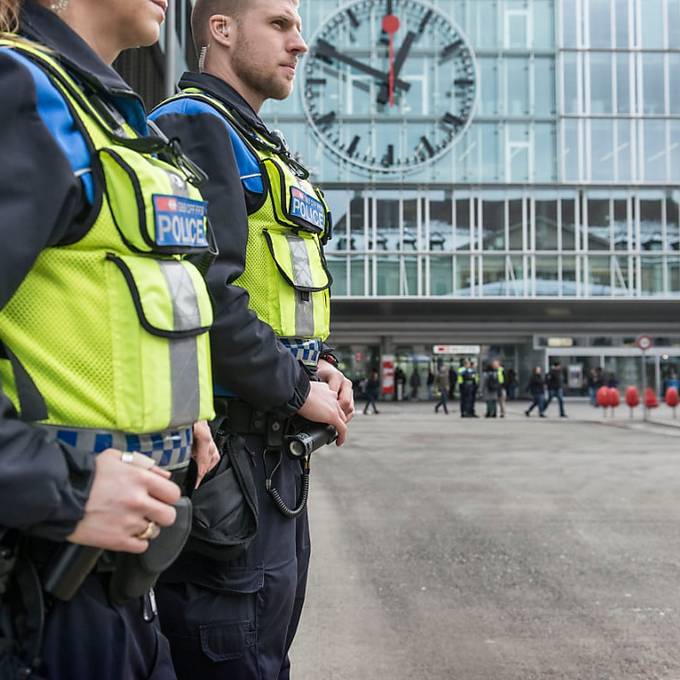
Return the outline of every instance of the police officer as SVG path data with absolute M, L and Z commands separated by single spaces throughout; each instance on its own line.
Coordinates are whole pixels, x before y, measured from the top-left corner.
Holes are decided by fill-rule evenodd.
M 131 598 L 111 589 L 120 579 L 123 554 L 144 554 L 162 530 L 175 525 L 180 488 L 169 478 L 171 468 L 180 477 L 190 458 L 194 428 L 200 438 L 202 463 L 215 464 L 207 426 L 193 428 L 195 422 L 213 417 L 207 331 L 211 321 L 210 300 L 198 271 L 184 259 L 184 254 L 204 252 L 205 238 L 159 241 L 158 220 L 172 211 L 174 220 L 196 219 L 205 206 L 192 184 L 199 176 L 176 148 L 148 131 L 141 101 L 109 66 L 123 49 L 157 41 L 166 4 L 149 0 L 53 0 L 0 1 L 0 87 L 4 97 L 0 113 L 0 315 L 0 537 L 0 677 L 96 678 L 109 680 L 175 677 L 166 640 L 160 634 L 151 595 Z
M 499 387 L 498 392 L 498 401 L 500 413 L 500 417 L 504 418 L 506 413 L 505 406 L 507 398 L 506 384 L 504 367 L 500 360 L 497 359 L 493 361 L 492 366 L 496 372 Z
M 244 437 L 253 456 L 260 513 L 258 535 L 241 558 L 223 563 L 187 553 L 166 575 L 157 593 L 163 630 L 170 639 L 178 678 L 274 680 L 289 678 L 288 651 L 298 624 L 304 596 L 310 546 L 306 515 L 291 520 L 282 513 L 265 486 L 275 485 L 289 510 L 296 504 L 300 483 L 300 464 L 265 444 L 269 436 L 288 429 L 294 415 L 336 427 L 341 445 L 354 409 L 351 384 L 334 366 L 335 360 L 323 343 L 329 332 L 329 289 L 331 282 L 321 250 L 330 233 L 330 217 L 321 192 L 309 181 L 307 171 L 294 159 L 281 135 L 269 130 L 257 113 L 266 99 L 284 100 L 291 92 L 299 57 L 308 49 L 301 36 L 297 0 L 197 0 L 191 22 L 203 72 L 185 74 L 179 84 L 182 93 L 159 107 L 151 116 L 169 137 L 178 138 L 186 152 L 211 177 L 204 190 L 220 254 L 207 276 L 217 315 L 211 335 L 214 377 L 222 398 L 217 411 L 226 412 L 226 427 Z
M 472 362 L 466 359 L 458 371 L 458 381 L 461 398 L 461 417 L 477 417 L 475 413 L 475 403 L 478 380 L 478 375 Z

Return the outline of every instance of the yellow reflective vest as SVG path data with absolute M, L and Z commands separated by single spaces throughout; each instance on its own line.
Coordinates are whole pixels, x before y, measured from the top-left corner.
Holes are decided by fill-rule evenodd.
M 1 46 L 14 48 L 44 71 L 69 106 L 80 127 L 91 152 L 96 198 L 86 231 L 78 241 L 45 248 L 8 304 L 0 312 L 0 378 L 3 388 L 23 419 L 47 424 L 143 434 L 175 428 L 213 417 L 208 331 L 212 323 L 211 302 L 203 278 L 186 256 L 205 252 L 208 246 L 206 207 L 195 185 L 199 173 L 167 139 L 157 136 L 141 137 L 129 126 L 92 103 L 65 69 L 43 48 L 12 39 L 0 41 Z
M 331 216 L 322 192 L 308 180 L 309 174 L 284 148 L 251 128 L 218 99 L 197 88 L 188 88 L 170 101 L 187 97 L 207 103 L 222 115 L 257 159 L 265 186 L 266 197 L 249 216 L 245 271 L 233 284 L 248 290 L 251 310 L 281 338 L 326 340 L 330 332 L 330 289 L 332 280 L 323 252 L 323 244 L 330 235 Z

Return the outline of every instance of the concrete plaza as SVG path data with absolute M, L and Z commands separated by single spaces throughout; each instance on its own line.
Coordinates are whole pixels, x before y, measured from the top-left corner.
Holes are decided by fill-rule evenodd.
M 613 420 L 603 421 L 601 412 L 581 402 L 567 404 L 569 419 L 558 419 L 555 403 L 547 419 L 524 417 L 525 402 L 511 405 L 506 420 L 460 419 L 451 403 L 451 416 L 435 415 L 431 404 L 380 404 L 381 416 L 357 416 L 345 449 L 327 448 L 315 456 L 312 468 L 311 516 L 313 553 L 307 605 L 292 653 L 294 680 L 680 680 L 680 434 L 666 406 L 654 413 L 664 424 L 629 421 L 624 406 Z

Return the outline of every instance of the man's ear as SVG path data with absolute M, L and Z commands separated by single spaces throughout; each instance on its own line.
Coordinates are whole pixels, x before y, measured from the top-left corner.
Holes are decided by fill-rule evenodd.
M 209 29 L 211 41 L 227 47 L 231 47 L 233 43 L 233 36 L 235 23 L 231 17 L 224 15 L 212 15 L 209 20 Z

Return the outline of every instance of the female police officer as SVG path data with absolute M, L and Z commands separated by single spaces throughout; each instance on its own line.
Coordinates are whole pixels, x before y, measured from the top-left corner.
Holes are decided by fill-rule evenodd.
M 35 565 L 44 581 L 68 543 L 128 553 L 144 553 L 162 528 L 174 524 L 179 491 L 166 469 L 180 470 L 188 463 L 194 423 L 212 417 L 207 335 L 212 311 L 201 275 L 184 257 L 207 248 L 205 206 L 195 188 L 201 174 L 165 138 L 149 134 L 141 101 L 109 66 L 123 49 L 156 42 L 168 0 L 0 0 L 0 149 L 0 499 L 0 537 L 12 550 L 0 550 L 0 561 L 8 565 L 19 555 L 4 603 L 0 563 L 0 677 L 18 660 L 47 678 L 174 678 L 166 643 L 156 629 L 152 597 L 112 604 L 110 585 L 116 575 L 102 558 L 69 602 L 45 597 L 46 625 L 40 626 L 40 590 L 29 587 Z

